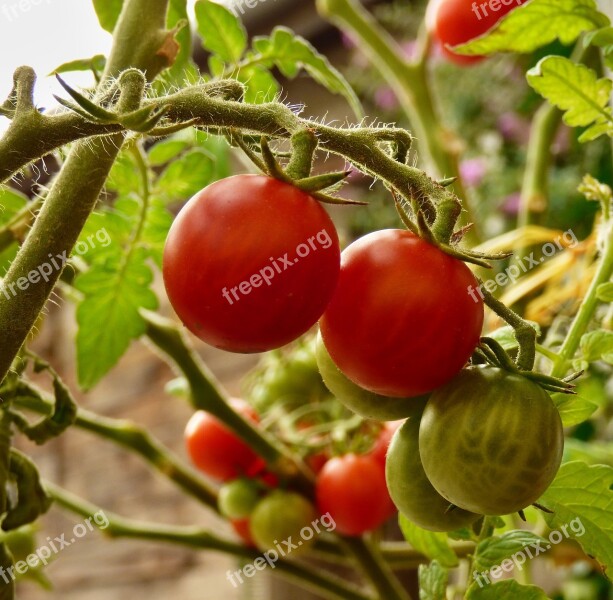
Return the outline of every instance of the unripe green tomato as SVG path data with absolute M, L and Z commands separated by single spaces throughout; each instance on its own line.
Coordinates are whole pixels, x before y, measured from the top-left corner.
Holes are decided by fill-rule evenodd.
M 260 500 L 260 487 L 254 482 L 247 479 L 237 479 L 221 487 L 218 497 L 218 506 L 221 514 L 225 517 L 231 520 L 237 520 L 249 517 Z
M 388 397 L 379 395 L 364 389 L 351 381 L 341 372 L 333 361 L 324 344 L 321 333 L 318 333 L 316 354 L 319 371 L 324 382 L 332 394 L 345 406 L 362 417 L 383 421 L 391 421 L 404 418 L 422 409 L 428 396 L 423 396 L 408 398 Z
M 394 433 L 386 456 L 386 479 L 389 493 L 398 510 L 412 522 L 424 529 L 439 532 L 456 530 L 470 525 L 480 518 L 480 515 L 457 508 L 449 511 L 450 503 L 437 492 L 426 476 L 419 454 L 419 434 L 420 420 L 419 416 L 412 416 Z
M 250 523 L 251 534 L 256 545 L 262 551 L 278 549 L 278 545 L 291 557 L 299 556 L 313 543 L 317 534 L 313 530 L 312 524 L 318 518 L 314 505 L 298 493 L 275 490 L 259 502 L 251 516 Z M 297 546 L 290 551 L 287 545 L 288 541 Z M 305 530 L 304 539 L 300 533 Z
M 419 436 L 419 450 L 426 475 L 438 492 L 453 504 L 470 511 L 488 515 L 504 515 L 519 511 L 537 501 L 553 481 L 561 462 L 564 442 L 563 427 L 559 413 L 548 393 L 536 383 L 519 375 L 489 366 L 466 368 L 449 383 L 433 392 L 426 406 L 421 422 Z

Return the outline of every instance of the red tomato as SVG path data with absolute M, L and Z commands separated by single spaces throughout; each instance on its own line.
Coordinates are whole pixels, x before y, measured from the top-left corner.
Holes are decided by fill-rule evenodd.
M 250 518 L 245 518 L 243 519 L 239 519 L 231 520 L 230 522 L 235 532 L 248 547 L 255 547 L 255 543 L 252 537 L 250 529 Z
M 186 327 L 203 340 L 216 347 L 233 352 L 259 352 L 283 346 L 306 332 L 320 317 L 329 301 L 337 283 L 340 265 L 340 251 L 337 233 L 329 216 L 317 200 L 293 186 L 266 176 L 254 175 L 239 175 L 213 183 L 194 196 L 180 212 L 171 229 L 165 246 L 163 268 L 165 286 L 171 303 Z
M 194 464 L 202 471 L 213 479 L 223 482 L 251 473 L 254 464 L 259 463 L 262 459 L 256 455 L 254 451 L 233 432 L 215 417 L 204 411 L 198 411 L 191 418 L 186 426 L 185 435 L 186 446 L 189 455 Z M 257 415 L 247 403 L 241 400 L 233 399 L 231 403 L 234 409 L 248 419 L 257 422 Z
M 320 472 L 328 461 L 330 457 L 324 452 L 319 452 L 321 453 L 314 454 L 306 458 L 306 463 L 312 471 L 316 474 Z
M 329 513 L 336 524 L 336 531 L 341 534 L 355 536 L 378 528 L 390 515 L 390 498 L 387 490 L 384 471 L 375 459 L 366 455 L 347 454 L 343 456 L 331 458 L 324 466 L 316 479 L 316 495 L 318 510 L 323 514 Z
M 321 332 L 325 346 L 336 365 L 353 382 L 366 389 L 385 396 L 414 397 L 440 387 L 460 371 L 478 344 L 483 321 L 483 303 L 477 291 L 477 280 L 466 265 L 406 230 L 383 230 L 366 235 L 349 246 L 342 254 L 341 273 L 336 291 L 320 322 Z
M 495 26 L 499 20 L 519 5 L 523 4 L 528 0 L 489 0 L 485 1 L 465 0 L 432 0 L 428 6 L 427 23 L 429 29 L 440 46 L 444 55 L 453 62 L 462 65 L 472 64 L 485 58 L 478 56 L 465 56 L 454 53 L 448 47 L 465 43 L 482 35 Z
M 380 433 L 378 438 L 373 447 L 368 454 L 373 458 L 385 469 L 387 451 L 395 431 L 403 424 L 403 420 L 386 422 Z

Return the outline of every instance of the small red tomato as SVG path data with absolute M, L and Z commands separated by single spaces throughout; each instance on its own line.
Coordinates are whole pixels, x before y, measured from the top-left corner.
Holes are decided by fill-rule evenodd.
M 401 426 L 404 421 L 402 420 L 395 421 L 386 422 L 381 431 L 378 438 L 370 451 L 368 455 L 372 457 L 385 469 L 386 457 L 387 451 L 391 442 L 391 440 L 396 430 Z
M 329 514 L 336 524 L 336 532 L 346 535 L 356 536 L 375 529 L 384 523 L 390 515 L 390 500 L 386 485 L 384 471 L 375 459 L 366 455 L 347 454 L 343 456 L 331 458 L 325 465 L 316 479 L 316 495 L 318 510 L 323 514 Z
M 238 536 L 239 536 L 246 546 L 250 547 L 254 547 L 256 546 L 251 534 L 250 527 L 250 518 L 245 518 L 243 519 L 236 519 L 230 521 L 231 525 Z
M 232 352 L 260 352 L 283 346 L 306 332 L 319 319 L 330 299 L 337 283 L 340 265 L 340 250 L 337 232 L 327 212 L 316 199 L 292 185 L 261 175 L 239 175 L 215 182 L 194 196 L 179 213 L 169 233 L 164 250 L 163 275 L 169 299 L 178 316 L 190 331 L 211 345 Z
M 253 450 L 232 431 L 228 428 L 215 417 L 204 411 L 198 411 L 191 418 L 186 426 L 185 437 L 187 451 L 193 463 L 203 472 L 213 479 L 223 482 L 248 474 L 255 463 L 261 460 Z M 254 422 L 258 421 L 257 415 L 251 406 L 242 400 L 234 399 L 230 401 L 234 409 L 246 418 Z

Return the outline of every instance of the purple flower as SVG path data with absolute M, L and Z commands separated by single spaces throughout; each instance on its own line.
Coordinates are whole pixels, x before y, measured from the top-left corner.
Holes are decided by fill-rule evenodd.
M 530 123 L 513 112 L 508 112 L 501 115 L 498 119 L 497 125 L 500 132 L 505 139 L 519 144 L 524 144 L 528 142 L 530 133 Z
M 384 86 L 377 89 L 374 96 L 374 100 L 376 105 L 380 108 L 384 110 L 392 110 L 396 109 L 399 105 L 397 97 L 395 93 L 389 86 Z
M 460 174 L 467 186 L 474 187 L 478 186 L 482 181 L 486 173 L 487 168 L 485 159 L 480 158 L 463 160 L 460 164 Z
M 501 207 L 502 212 L 510 216 L 516 216 L 519 212 L 520 208 L 521 196 L 520 192 L 515 192 L 506 197 L 503 201 Z
M 414 58 L 417 50 L 417 43 L 414 39 L 409 41 L 401 42 L 400 46 L 402 50 L 402 55 L 406 60 L 410 60 Z

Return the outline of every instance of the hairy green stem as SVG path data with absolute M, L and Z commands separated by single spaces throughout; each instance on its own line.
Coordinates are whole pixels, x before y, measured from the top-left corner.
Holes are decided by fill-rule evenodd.
M 223 539 L 206 530 L 190 527 L 173 527 L 135 521 L 118 516 L 107 511 L 103 511 L 109 524 L 102 532 L 112 538 L 129 538 L 178 544 L 198 549 L 212 550 L 239 557 L 248 561 L 254 561 L 263 555 L 258 551 Z M 324 598 L 331 600 L 375 600 L 337 577 L 301 563 L 281 558 L 275 565 L 275 572 L 287 579 L 297 582 L 301 587 L 312 590 Z M 97 506 L 78 497 L 49 482 L 45 482 L 45 488 L 57 504 L 68 510 L 86 518 L 102 510 Z
M 604 242 L 599 264 L 596 273 L 584 298 L 562 345 L 558 351 L 558 355 L 554 362 L 550 375 L 554 377 L 563 377 L 570 367 L 572 359 L 580 344 L 581 340 L 591 321 L 599 301 L 597 295 L 599 285 L 609 282 L 613 274 L 613 218 L 605 221 L 601 226 L 605 229 L 601 238 Z
M 131 421 L 107 418 L 79 407 L 75 422 L 76 426 L 117 444 L 141 456 L 159 472 L 188 494 L 213 509 L 217 511 L 217 495 L 215 490 L 197 473 L 188 467 L 157 440 L 147 431 Z M 47 415 L 52 411 L 53 401 L 46 393 L 26 383 L 20 385 L 19 395 L 14 399 L 15 403 L 40 414 Z
M 377 597 L 386 600 L 411 600 L 410 594 L 403 587 L 394 574 L 389 566 L 384 561 L 378 548 L 376 548 L 365 539 L 366 538 L 344 538 L 343 542 L 355 559 L 360 568 L 364 573 L 373 586 L 377 593 Z
M 4 378 L 14 359 L 50 295 L 61 273 L 61 269 L 56 269 L 47 277 L 28 285 L 28 277 L 53 258 L 62 261 L 70 254 L 87 219 L 93 209 L 124 139 L 123 132 L 104 138 L 78 142 L 71 151 L 18 255 L 11 265 L 2 285 L 12 294 L 0 294 L 0 331 L 3 341 L 0 351 L 0 381 Z M 114 43 L 99 90 L 128 67 L 134 67 L 143 70 L 151 79 L 165 66 L 169 65 L 169 57 L 160 52 L 168 35 L 164 28 L 169 0 L 128 0 L 124 5 L 114 35 Z M 124 110 L 137 108 L 136 100 L 126 86 L 119 101 Z M 8 132 L 18 137 L 22 128 L 31 128 L 30 122 L 22 123 L 19 108 Z M 23 110 L 24 118 L 38 122 L 43 117 L 31 106 Z M 11 293 L 20 282 L 25 289 L 15 295 Z

